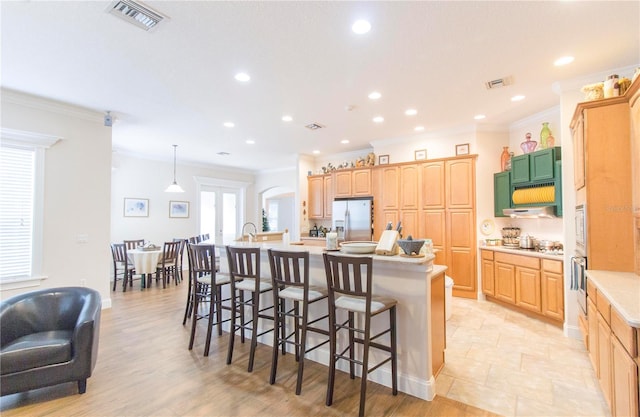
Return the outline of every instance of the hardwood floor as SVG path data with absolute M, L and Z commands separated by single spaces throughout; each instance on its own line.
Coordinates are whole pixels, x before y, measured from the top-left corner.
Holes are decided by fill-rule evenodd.
M 190 326 L 182 326 L 187 284 L 173 285 L 163 289 L 155 284 L 143 291 L 137 287 L 124 293 L 120 291 L 113 293 L 113 308 L 102 311 L 100 342 L 98 361 L 84 395 L 78 395 L 76 383 L 64 384 L 0 398 L 0 411 L 3 417 L 20 416 L 227 416 L 346 416 L 358 413 L 360 379 L 350 380 L 346 373 L 337 372 L 333 406 L 325 406 L 327 367 L 307 360 L 301 396 L 295 396 L 296 366 L 293 354 L 286 355 L 279 360 L 278 376 L 275 385 L 268 384 L 271 348 L 262 344 L 258 346 L 253 373 L 246 373 L 249 343 L 242 344 L 236 339 L 233 364 L 226 365 L 227 332 L 220 337 L 214 334 L 209 358 L 203 357 L 205 322 L 199 323 L 194 350 L 187 350 Z M 497 416 L 492 413 L 449 399 L 437 396 L 431 403 L 402 393 L 392 396 L 390 388 L 368 382 L 366 414 L 374 416 Z

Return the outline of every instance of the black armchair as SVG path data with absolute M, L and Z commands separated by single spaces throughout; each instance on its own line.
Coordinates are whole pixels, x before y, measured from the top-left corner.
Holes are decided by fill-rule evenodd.
M 0 395 L 6 395 L 61 383 L 77 381 L 79 393 L 85 393 L 87 380 L 91 375 L 97 359 L 101 308 L 101 297 L 97 291 L 83 287 L 63 287 L 35 291 L 14 296 L 0 303 Z

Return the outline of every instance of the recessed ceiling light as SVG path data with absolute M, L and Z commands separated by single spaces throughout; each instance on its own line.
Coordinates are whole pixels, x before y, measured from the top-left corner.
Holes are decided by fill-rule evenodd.
M 485 118 L 486 116 L 482 114 L 479 114 L 473 117 L 475 118 L 473 119 L 477 120 L 481 120 Z
M 236 125 L 232 122 L 225 122 L 223 125 L 228 128 L 232 128 Z
M 250 144 L 255 144 L 255 141 L 251 139 L 249 139 L 245 141 L 247 142 L 245 143 Z
M 318 154 L 321 152 L 318 150 L 313 150 L 313 154 Z
M 282 121 L 289 122 L 293 120 L 292 116 L 289 115 L 285 115 L 282 117 Z
M 373 118 L 373 122 L 378 123 L 382 123 L 384 120 L 385 119 L 381 116 L 377 116 Z
M 238 81 L 241 82 L 246 82 L 250 81 L 250 76 L 247 74 L 242 72 L 237 74 L 236 74 L 234 78 Z
M 425 129 L 424 126 L 417 126 L 413 129 L 416 131 L 423 131 Z
M 381 98 L 381 93 L 374 91 L 375 92 L 371 92 L 368 96 L 369 99 L 376 100 L 380 98 Z
M 514 102 L 523 100 L 526 97 L 523 95 L 516 95 L 511 98 L 511 102 L 512 101 Z
M 216 153 L 218 154 L 216 155 L 223 156 L 229 156 L 230 154 L 229 152 L 221 151 Z
M 573 62 L 574 61 L 574 57 L 570 56 L 564 56 L 566 57 L 562 57 L 556 60 L 554 63 L 555 66 L 561 66 L 566 65 Z
M 413 116 L 417 114 L 417 110 L 415 109 L 408 109 L 405 111 L 405 115 L 409 116 Z
M 352 31 L 357 34 L 364 34 L 370 31 L 371 27 L 371 25 L 368 21 L 364 20 L 359 20 L 355 22 L 354 22 L 352 26 Z
M 344 139 L 340 141 L 342 142 L 340 143 L 344 144 L 348 144 L 350 141 L 348 139 Z

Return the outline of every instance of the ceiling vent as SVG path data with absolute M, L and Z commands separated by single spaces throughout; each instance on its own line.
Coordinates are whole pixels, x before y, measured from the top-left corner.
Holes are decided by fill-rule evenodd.
M 119 0 L 113 2 L 107 10 L 109 13 L 121 18 L 147 31 L 153 28 L 166 17 L 139 3 L 129 0 Z
M 494 89 L 510 85 L 512 84 L 512 78 L 510 77 L 505 77 L 497 79 L 486 82 L 485 83 L 486 88 L 490 90 L 490 89 Z
M 221 151 L 216 153 L 218 154 L 216 155 L 223 156 L 229 156 L 230 154 L 229 152 Z
M 317 123 L 312 123 L 305 126 L 305 127 L 311 130 L 316 130 L 326 127 Z

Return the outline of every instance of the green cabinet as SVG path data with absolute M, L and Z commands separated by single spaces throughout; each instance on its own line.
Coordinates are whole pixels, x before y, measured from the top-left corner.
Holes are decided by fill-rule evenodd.
M 511 200 L 511 172 L 505 171 L 506 172 L 494 173 L 494 217 L 506 217 L 503 213 L 503 209 L 512 207 Z
M 555 162 L 561 159 L 561 147 L 555 147 L 513 157 L 512 160 L 512 176 L 511 180 L 513 184 L 519 184 L 540 181 L 549 181 L 554 179 L 556 175 Z

